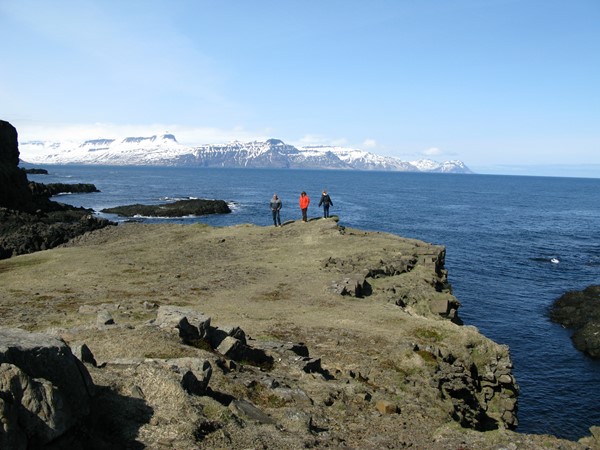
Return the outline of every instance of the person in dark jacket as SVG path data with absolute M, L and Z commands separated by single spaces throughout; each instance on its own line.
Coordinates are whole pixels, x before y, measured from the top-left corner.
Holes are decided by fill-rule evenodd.
M 320 199 L 318 206 L 323 206 L 324 214 L 324 218 L 328 218 L 329 216 L 329 206 L 333 206 L 333 202 L 332 202 L 330 197 L 327 192 L 327 191 L 324 190 Z
M 277 194 L 274 194 L 274 195 L 270 202 L 270 208 L 271 208 L 274 225 L 275 226 L 281 226 L 280 211 L 282 207 L 282 203 L 280 199 L 278 198 Z

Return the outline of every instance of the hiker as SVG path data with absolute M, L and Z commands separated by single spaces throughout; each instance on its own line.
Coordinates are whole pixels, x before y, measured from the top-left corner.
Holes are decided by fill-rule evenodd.
M 324 205 L 323 206 L 324 218 L 328 218 L 329 216 L 329 207 L 334 205 L 332 201 L 326 190 L 323 190 L 318 206 Z
M 274 226 L 278 227 L 277 226 L 281 227 L 280 211 L 282 207 L 282 203 L 280 199 L 278 198 L 277 194 L 274 194 L 273 197 L 270 202 L 270 208 L 271 208 L 274 225 Z
M 299 199 L 299 203 L 302 213 L 302 220 L 303 222 L 307 222 L 307 210 L 310 203 L 310 199 L 307 195 L 306 192 L 302 191 Z

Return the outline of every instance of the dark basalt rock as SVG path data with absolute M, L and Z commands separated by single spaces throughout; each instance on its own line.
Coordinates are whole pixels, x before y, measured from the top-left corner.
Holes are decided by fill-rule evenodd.
M 44 197 L 48 198 L 59 194 L 70 193 L 89 193 L 100 192 L 94 184 L 81 183 L 73 184 L 56 183 L 44 184 L 33 182 L 29 182 L 29 188 L 34 196 Z
M 18 168 L 19 159 L 18 142 L 18 135 L 16 130 L 10 123 L 0 120 L 0 207 L 23 210 L 35 211 L 36 207 L 33 197 L 28 188 L 26 173 Z
M 48 172 L 46 169 L 34 168 L 20 168 L 27 174 L 41 174 L 45 175 L 49 173 Z
M 559 323 L 567 328 L 573 329 L 572 341 L 577 349 L 596 359 L 600 359 L 600 286 L 596 285 L 592 285 L 581 291 L 571 291 L 566 293 L 556 300 L 551 307 L 549 312 L 549 316 L 552 321 Z
M 52 196 L 61 192 L 89 192 L 96 191 L 95 186 L 87 184 L 75 185 L 46 185 L 28 182 L 26 172 L 18 167 L 19 157 L 17 130 L 8 122 L 0 120 L 0 259 L 51 248 L 64 243 L 74 237 L 89 231 L 101 228 L 114 223 L 107 220 L 94 217 L 91 209 L 79 208 L 48 200 Z
M 182 200 L 171 203 L 156 205 L 148 205 L 136 204 L 103 209 L 103 213 L 117 214 L 121 216 L 130 217 L 138 216 L 159 217 L 182 217 L 191 215 L 196 216 L 211 214 L 217 214 L 230 213 L 231 211 L 226 202 L 222 200 L 193 199 L 189 200 Z
M 62 205 L 65 209 L 45 212 L 30 213 L 0 208 L 0 260 L 23 254 L 49 249 L 65 243 L 71 239 L 87 232 L 102 228 L 109 225 L 116 225 L 115 223 L 92 215 L 91 211 L 84 208 L 74 208 Z

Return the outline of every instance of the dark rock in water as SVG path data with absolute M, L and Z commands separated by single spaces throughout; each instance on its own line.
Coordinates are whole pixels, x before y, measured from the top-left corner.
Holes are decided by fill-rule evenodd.
M 572 337 L 573 343 L 577 349 L 596 359 L 600 359 L 600 286 L 596 285 L 592 285 L 581 291 L 571 291 L 566 293 L 555 301 L 550 310 L 549 315 L 551 320 L 560 324 L 575 331 Z
M 100 192 L 94 184 L 82 183 L 72 184 L 56 183 L 44 184 L 33 182 L 29 182 L 29 188 L 34 196 L 46 197 L 48 198 L 59 194 L 68 193 L 89 193 Z
M 201 215 L 230 213 L 231 211 L 226 202 L 222 200 L 192 199 L 190 200 L 182 200 L 171 203 L 156 205 L 148 205 L 136 204 L 103 209 L 102 213 L 109 213 L 127 217 L 141 216 L 156 217 L 172 217 L 197 216 Z
M 34 168 L 22 168 L 23 171 L 27 174 L 41 174 L 45 175 L 49 173 L 48 172 L 46 169 Z
M 53 194 L 66 191 L 90 192 L 97 189 L 92 185 L 78 185 L 74 188 L 67 185 L 45 185 L 37 183 L 29 183 L 25 171 L 18 167 L 19 160 L 18 139 L 17 131 L 10 123 L 0 120 L 0 259 L 31 252 L 48 249 L 64 243 L 74 237 L 89 231 L 105 227 L 115 223 L 94 217 L 91 209 L 79 208 L 48 200 Z

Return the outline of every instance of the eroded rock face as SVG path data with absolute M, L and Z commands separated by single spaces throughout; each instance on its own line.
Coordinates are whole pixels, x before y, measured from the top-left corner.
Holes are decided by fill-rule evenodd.
M 495 359 L 486 361 L 479 365 L 472 361 L 464 361 L 445 351 L 431 347 L 421 349 L 417 346 L 415 350 L 436 366 L 434 377 L 442 396 L 449 399 L 453 406 L 452 417 L 464 427 L 484 431 L 502 428 L 514 429 L 518 426 L 517 411 L 517 400 L 519 388 L 512 374 L 512 363 L 509 356 L 507 347 L 499 347 L 505 353 L 499 353 Z
M 0 407 L 1 422 L 0 448 L 33 448 L 49 443 L 65 433 L 90 413 L 92 381 L 88 371 L 63 341 L 42 333 L 31 333 L 18 329 L 0 328 L 0 397 L 3 403 Z
M 448 319 L 457 324 L 463 324 L 458 315 L 460 304 L 456 298 L 451 295 L 451 287 L 447 279 L 447 271 L 445 267 L 445 247 L 430 245 L 428 246 L 416 246 L 410 254 L 398 254 L 375 258 L 371 255 L 360 255 L 350 258 L 340 258 L 330 257 L 322 262 L 322 268 L 342 275 L 332 282 L 330 289 L 337 294 L 361 298 L 371 295 L 373 291 L 371 283 L 367 280 L 377 280 L 381 288 L 387 292 L 390 301 L 403 308 L 410 308 L 420 304 L 420 313 L 427 312 Z M 406 283 L 407 277 L 419 278 L 419 283 Z

